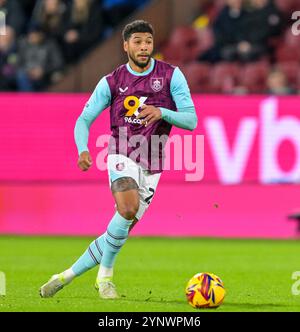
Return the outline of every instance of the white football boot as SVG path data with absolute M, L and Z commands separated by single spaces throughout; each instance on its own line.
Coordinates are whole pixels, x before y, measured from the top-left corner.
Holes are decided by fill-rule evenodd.
M 96 290 L 99 292 L 99 296 L 103 299 L 115 299 L 119 298 L 118 294 L 116 290 L 116 287 L 110 278 L 105 278 L 100 280 L 97 278 L 95 285 Z
M 48 282 L 43 285 L 40 289 L 40 296 L 44 298 L 47 298 L 52 297 L 60 290 L 66 285 L 64 278 L 62 273 L 60 274 L 56 274 L 52 276 Z

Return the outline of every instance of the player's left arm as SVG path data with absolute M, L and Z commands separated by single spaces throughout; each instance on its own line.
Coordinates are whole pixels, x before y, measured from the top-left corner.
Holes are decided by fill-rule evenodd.
M 180 69 L 176 67 L 173 73 L 170 86 L 171 92 L 172 97 L 176 105 L 177 112 L 164 108 L 160 107 L 162 115 L 162 119 L 177 127 L 190 130 L 194 130 L 197 126 L 198 121 L 197 116 L 194 105 L 187 82 L 183 74 Z

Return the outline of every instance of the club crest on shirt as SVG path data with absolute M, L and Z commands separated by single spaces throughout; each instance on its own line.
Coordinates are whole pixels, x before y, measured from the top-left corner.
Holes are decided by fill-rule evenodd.
M 116 170 L 120 171 L 124 170 L 125 166 L 124 162 L 119 162 L 121 163 L 117 163 L 116 166 Z
M 163 86 L 163 78 L 151 78 L 150 83 L 150 85 L 152 89 L 154 92 L 158 92 L 162 90 Z

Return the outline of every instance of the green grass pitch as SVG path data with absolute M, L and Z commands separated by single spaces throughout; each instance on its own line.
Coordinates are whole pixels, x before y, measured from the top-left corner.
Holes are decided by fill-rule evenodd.
M 300 296 L 292 295 L 292 272 L 300 270 L 300 243 L 296 241 L 258 240 L 247 240 L 188 238 L 130 238 L 117 258 L 114 280 L 121 298 L 117 300 L 101 300 L 94 288 L 94 283 L 97 272 L 97 268 L 88 272 L 58 293 L 53 299 L 41 299 L 38 291 L 40 286 L 47 281 L 52 274 L 60 272 L 69 267 L 91 242 L 92 238 L 52 237 L 19 237 L 1 236 L 0 241 L 0 271 L 5 273 L 7 281 L 6 296 L 0 298 L 0 311 L 92 311 L 105 312 L 120 311 L 125 312 L 138 311 L 153 312 L 157 311 L 170 312 L 197 311 L 186 303 L 184 291 L 188 279 L 198 272 L 213 272 L 223 279 L 227 293 L 223 305 L 216 309 L 209 309 L 219 311 L 300 311 Z

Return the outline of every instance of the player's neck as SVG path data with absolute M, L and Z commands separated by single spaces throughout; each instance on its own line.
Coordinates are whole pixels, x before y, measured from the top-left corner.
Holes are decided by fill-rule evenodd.
M 151 66 L 152 61 L 149 61 L 148 65 L 146 67 L 142 68 L 138 66 L 130 59 L 129 58 L 129 62 L 128 62 L 131 69 L 136 72 L 141 73 L 146 72 Z

